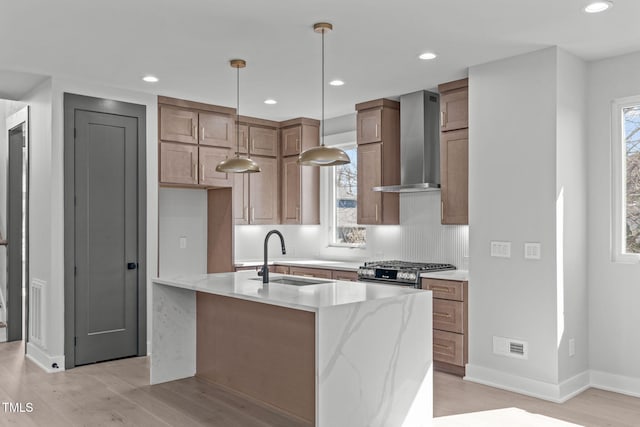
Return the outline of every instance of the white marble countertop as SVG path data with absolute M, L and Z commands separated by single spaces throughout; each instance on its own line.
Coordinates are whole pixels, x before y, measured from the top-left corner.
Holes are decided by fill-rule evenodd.
M 278 265 L 295 266 L 336 270 L 351 271 L 356 272 L 360 266 L 364 264 L 364 261 L 344 261 L 334 260 L 312 259 L 280 258 L 269 259 L 269 265 L 278 264 Z M 247 260 L 235 261 L 235 267 L 251 267 L 264 265 L 262 260 L 255 260 Z
M 432 272 L 426 273 L 422 273 L 419 277 L 425 278 L 442 279 L 447 280 L 464 281 L 468 281 L 468 270 L 447 270 L 449 271 Z
M 222 273 L 186 276 L 167 277 L 153 279 L 154 283 L 258 302 L 302 310 L 315 312 L 324 307 L 330 307 L 376 300 L 390 299 L 427 291 L 399 286 L 359 282 L 319 279 L 324 283 L 304 286 L 289 285 L 273 283 L 263 286 L 261 278 L 256 276 L 255 271 L 241 271 L 233 273 Z M 269 279 L 274 279 L 283 275 L 271 273 Z

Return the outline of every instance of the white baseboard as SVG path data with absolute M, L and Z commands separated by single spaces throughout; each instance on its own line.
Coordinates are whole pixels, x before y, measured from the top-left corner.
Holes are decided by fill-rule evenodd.
M 640 378 L 624 376 L 594 370 L 590 370 L 590 382 L 592 387 L 600 389 L 637 397 L 640 397 Z
M 65 356 L 50 356 L 44 351 L 36 345 L 32 343 L 27 343 L 27 352 L 26 356 L 44 370 L 49 373 L 61 372 L 65 370 Z M 57 368 L 54 368 L 54 365 L 57 365 Z
M 465 380 L 482 384 L 558 403 L 562 403 L 575 396 L 590 387 L 590 376 L 589 371 L 585 371 L 559 384 L 549 383 L 515 375 L 492 369 L 474 365 L 468 364 L 466 370 Z

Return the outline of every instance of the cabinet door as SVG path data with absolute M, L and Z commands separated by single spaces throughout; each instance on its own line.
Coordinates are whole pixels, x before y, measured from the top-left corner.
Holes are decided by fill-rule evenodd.
M 233 210 L 234 224 L 249 224 L 249 174 L 243 173 L 235 173 L 231 174 L 233 178 Z
M 246 125 L 240 125 L 238 130 L 240 143 L 239 144 L 239 151 L 242 155 L 248 153 L 249 139 L 249 127 Z M 235 154 L 238 146 L 238 143 L 232 147 L 233 151 L 233 154 Z M 234 140 L 235 142 L 235 137 Z
M 286 156 L 299 155 L 301 147 L 302 132 L 302 128 L 303 127 L 299 126 L 292 127 L 286 128 L 282 130 L 282 155 Z
M 382 119 L 382 111 L 379 109 L 373 109 L 362 111 L 357 113 L 357 144 L 364 144 L 376 142 L 380 142 L 382 139 L 381 125 Z
M 281 194 L 282 204 L 282 224 L 301 224 L 300 208 L 301 196 L 301 168 L 297 161 L 297 156 L 292 156 L 282 158 L 282 190 Z
M 203 185 L 221 187 L 231 187 L 233 184 L 231 174 L 218 172 L 215 170 L 217 165 L 222 161 L 230 157 L 230 148 L 209 147 L 199 146 L 199 166 L 200 170 L 199 183 Z
M 468 129 L 441 133 L 440 144 L 441 178 L 441 199 L 442 207 L 441 211 L 442 219 L 442 224 L 468 224 Z
M 357 224 L 380 224 L 382 215 L 382 193 L 371 191 L 372 187 L 381 185 L 382 155 L 382 143 L 359 145 L 357 149 L 358 154 L 357 187 L 358 187 L 357 202 Z
M 235 145 L 235 120 L 230 116 L 221 114 L 209 113 L 199 113 L 200 140 L 199 138 L 200 144 L 209 145 L 220 147 L 231 147 Z
M 330 270 L 313 268 L 303 267 L 297 267 L 291 266 L 289 271 L 291 275 L 296 275 L 301 276 L 321 278 L 328 279 L 332 279 L 332 271 Z
M 160 140 L 165 141 L 178 142 L 196 144 L 198 143 L 198 113 L 187 110 L 165 106 L 160 106 Z
M 443 93 L 440 98 L 441 126 L 441 131 L 448 131 L 460 129 L 468 127 L 468 90 L 467 86 L 462 88 Z
M 253 160 L 257 162 L 261 168 L 261 172 L 257 173 L 249 174 L 249 222 L 252 224 L 276 224 L 279 222 L 278 207 L 279 202 L 278 193 L 278 162 L 276 158 L 253 157 Z
M 160 183 L 177 184 L 198 184 L 198 147 L 194 145 L 167 143 L 162 142 L 160 145 Z
M 250 151 L 252 155 L 268 156 L 277 157 L 277 129 L 254 127 L 250 127 L 249 129 Z

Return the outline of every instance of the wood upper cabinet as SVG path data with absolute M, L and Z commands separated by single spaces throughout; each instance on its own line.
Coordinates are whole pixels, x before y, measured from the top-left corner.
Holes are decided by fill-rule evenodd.
M 222 147 L 227 147 L 232 148 L 235 144 L 235 121 L 232 116 L 213 113 L 199 113 L 199 143 L 201 144 Z
M 249 126 L 249 145 L 250 153 L 253 155 L 276 157 L 278 153 L 278 131 L 274 128 L 268 128 Z
M 243 174 L 234 174 L 233 179 L 233 214 L 235 224 L 275 224 L 279 223 L 278 172 L 278 162 L 276 158 L 258 157 L 253 158 L 261 167 L 261 173 Z
M 298 155 L 301 149 L 302 131 L 302 126 L 295 126 L 291 127 L 282 129 L 281 133 L 282 147 L 282 155 L 287 156 Z
M 373 109 L 365 111 L 359 112 L 357 116 L 357 144 L 363 144 L 377 142 L 382 142 L 382 136 L 381 130 L 382 120 L 382 111 L 379 109 Z
M 468 224 L 468 128 L 449 132 L 442 132 L 440 141 L 441 173 L 441 182 L 442 224 Z
M 185 143 L 194 144 L 198 144 L 198 113 L 190 110 L 174 107 L 161 105 L 160 108 L 160 140 L 164 141 Z
M 399 193 L 374 192 L 371 187 L 394 185 L 400 184 L 400 160 L 399 103 L 391 100 L 381 99 L 356 105 L 357 112 L 358 170 L 357 220 L 358 224 L 399 224 Z M 372 128 L 373 122 L 380 124 Z
M 442 132 L 460 129 L 468 127 L 468 79 L 463 79 L 439 85 L 440 98 L 441 130 Z
M 203 185 L 221 187 L 230 187 L 234 184 L 230 174 L 215 171 L 217 164 L 231 156 L 231 149 L 227 148 L 213 147 L 209 147 L 199 146 L 199 173 L 198 182 Z
M 468 83 L 468 78 L 439 85 L 441 117 L 440 150 L 441 185 L 441 224 L 468 224 Z
M 300 118 L 281 123 L 284 127 L 281 132 L 283 157 L 281 169 L 282 173 L 281 192 L 281 202 L 282 224 L 319 224 L 319 167 L 300 166 L 297 162 L 299 152 L 319 145 L 319 121 L 310 119 Z
M 198 147 L 194 145 L 161 142 L 160 145 L 160 183 L 183 184 L 198 184 Z

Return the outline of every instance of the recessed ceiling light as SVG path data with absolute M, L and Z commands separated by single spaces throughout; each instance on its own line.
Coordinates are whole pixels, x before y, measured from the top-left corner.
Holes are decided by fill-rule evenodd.
M 154 83 L 159 81 L 160 80 L 156 77 L 152 75 L 147 75 L 142 78 L 144 82 Z
M 277 101 L 273 99 L 267 99 L 263 102 L 266 104 L 271 105 L 277 104 Z
M 337 79 L 333 80 L 328 83 L 333 86 L 341 86 L 345 84 L 344 81 Z
M 597 13 L 602 12 L 607 10 L 613 6 L 613 2 L 608 0 L 603 0 L 599 1 L 595 1 L 587 5 L 584 9 L 585 12 L 590 13 Z
M 430 52 L 426 52 L 419 55 L 420 60 L 421 59 L 424 60 L 428 60 L 436 58 L 437 55 L 434 53 Z

